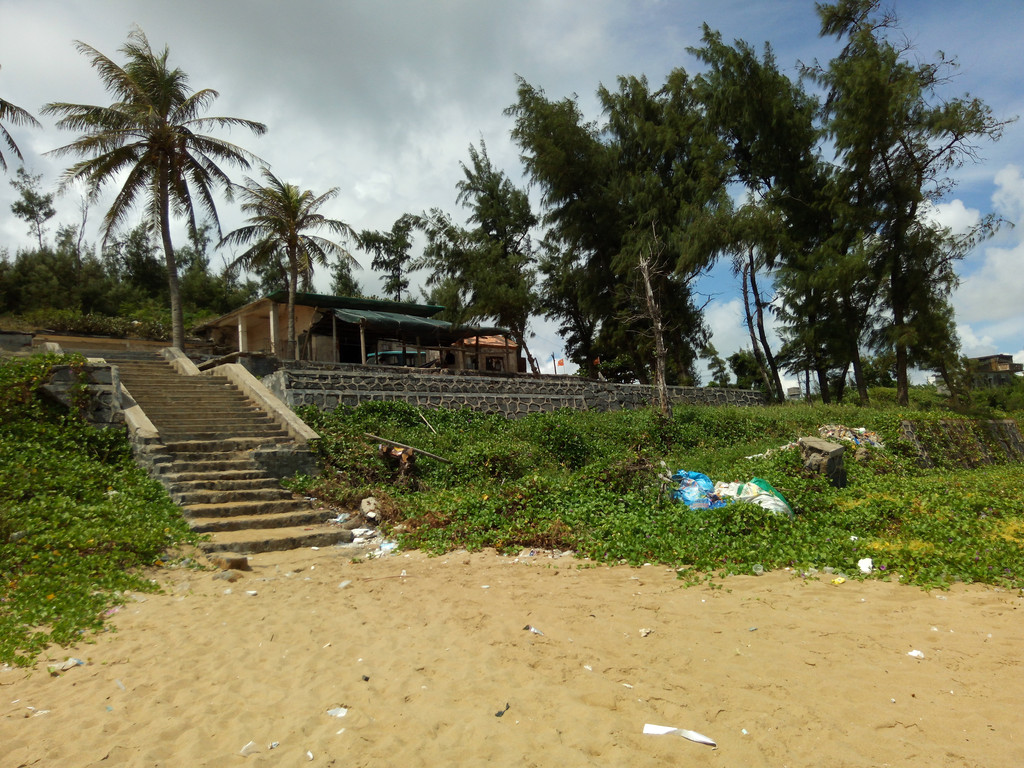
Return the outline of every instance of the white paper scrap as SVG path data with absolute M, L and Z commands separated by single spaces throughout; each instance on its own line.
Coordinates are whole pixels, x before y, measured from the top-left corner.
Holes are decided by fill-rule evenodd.
M 717 748 L 716 742 L 698 732 L 669 726 L 664 726 L 647 723 L 643 729 L 643 734 L 662 735 L 677 734 L 688 740 L 702 744 Z

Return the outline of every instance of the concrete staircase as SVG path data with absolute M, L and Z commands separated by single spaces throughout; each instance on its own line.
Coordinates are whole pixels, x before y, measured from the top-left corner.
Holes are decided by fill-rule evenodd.
M 241 554 L 328 545 L 352 540 L 352 532 L 324 522 L 335 515 L 329 510 L 316 508 L 281 487 L 279 482 L 259 466 L 252 453 L 257 449 L 294 442 L 285 428 L 270 417 L 224 377 L 213 375 L 184 376 L 158 353 L 90 350 L 90 356 L 99 356 L 118 367 L 121 383 L 159 432 L 159 444 L 152 452 L 151 473 L 162 482 L 195 531 L 212 536 L 199 546 L 206 551 L 233 551 Z

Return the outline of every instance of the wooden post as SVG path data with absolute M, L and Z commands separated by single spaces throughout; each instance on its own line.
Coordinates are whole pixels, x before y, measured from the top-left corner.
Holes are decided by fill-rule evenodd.
M 340 359 L 339 355 L 337 331 L 337 319 L 335 314 L 332 309 L 331 313 L 332 319 L 333 358 L 334 363 L 338 363 Z
M 276 302 L 272 302 L 270 308 L 269 322 L 270 324 L 270 352 L 276 355 L 278 351 L 279 340 L 278 336 L 279 332 L 278 322 L 279 324 L 278 305 Z
M 367 362 L 365 327 L 365 320 L 360 320 L 359 326 L 360 336 L 361 361 L 364 366 Z

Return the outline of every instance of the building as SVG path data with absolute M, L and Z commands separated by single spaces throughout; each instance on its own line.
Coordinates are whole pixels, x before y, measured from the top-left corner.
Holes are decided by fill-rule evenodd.
M 245 361 L 263 357 L 333 363 L 422 367 L 442 367 L 457 370 L 485 370 L 497 372 L 526 372 L 525 361 L 506 330 L 452 324 L 434 317 L 444 309 L 440 306 L 305 293 L 296 295 L 295 320 L 297 347 L 293 356 L 287 348 L 287 292 L 278 291 L 197 327 L 194 332 L 210 340 L 216 355 Z
M 968 359 L 969 366 L 972 376 L 972 386 L 976 388 L 988 388 L 1009 385 L 1016 381 L 1018 373 L 1024 371 L 1024 364 L 1014 363 L 1012 355 L 1004 354 L 992 355 Z

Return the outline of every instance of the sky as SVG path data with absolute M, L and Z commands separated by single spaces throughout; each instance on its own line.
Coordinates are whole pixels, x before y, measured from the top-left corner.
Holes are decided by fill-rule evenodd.
M 53 187 L 67 162 L 46 153 L 75 139 L 39 113 L 47 102 L 111 103 L 94 70 L 73 43 L 79 39 L 121 63 L 120 49 L 133 26 L 143 29 L 154 49 L 170 48 L 170 62 L 188 72 L 193 89 L 212 88 L 221 94 L 209 113 L 263 121 L 269 131 L 259 139 L 239 130 L 223 135 L 260 156 L 279 178 L 318 193 L 337 186 L 338 195 L 324 211 L 357 229 L 387 230 L 399 216 L 438 207 L 462 217 L 455 191 L 470 145 L 485 141 L 491 160 L 518 184 L 526 185 L 506 108 L 514 102 L 517 76 L 556 99 L 576 95 L 587 118 L 600 120 L 595 93 L 600 84 L 614 88 L 619 75 L 644 75 L 657 86 L 672 69 L 701 70 L 686 48 L 699 44 L 703 22 L 720 31 L 726 41 L 742 39 L 758 47 L 769 41 L 781 68 L 795 78 L 799 62 L 826 61 L 837 52 L 835 40 L 820 38 L 813 0 L 291 0 L 0 0 L 0 97 L 32 112 L 43 124 L 42 130 L 7 125 L 23 152 L 28 170 Z M 1009 222 L 991 239 L 979 246 L 959 264 L 960 283 L 953 298 L 964 355 L 1008 353 L 1024 363 L 1024 227 L 1014 228 L 1024 213 L 1024 123 L 1009 124 L 1000 142 L 980 146 L 977 160 L 952 171 L 957 184 L 934 211 L 939 221 L 960 230 L 992 211 Z M 895 0 L 891 4 L 916 55 L 933 62 L 940 50 L 959 61 L 956 75 L 943 93 L 953 98 L 968 93 L 983 99 L 1000 119 L 1024 114 L 1024 90 L 1019 81 L 1024 4 L 1021 0 Z M 699 282 L 715 347 L 723 357 L 749 344 L 742 322 L 738 283 L 723 264 Z M 32 244 L 24 222 L 8 213 L 17 193 L 0 178 L 0 246 L 12 252 Z M 536 318 L 531 348 L 549 374 L 565 350 L 551 323 Z M 71 189 L 59 199 L 57 222 L 78 223 L 79 195 Z M 352 250 L 363 267 L 354 273 L 366 293 L 380 293 L 380 279 L 370 271 L 368 255 Z M 235 204 L 222 202 L 218 208 L 224 233 L 243 223 Z M 87 238 L 97 241 L 103 201 L 91 215 Z M 5 150 L 11 179 L 17 162 Z M 326 268 L 315 284 L 327 291 Z M 218 250 L 213 264 L 232 255 Z

